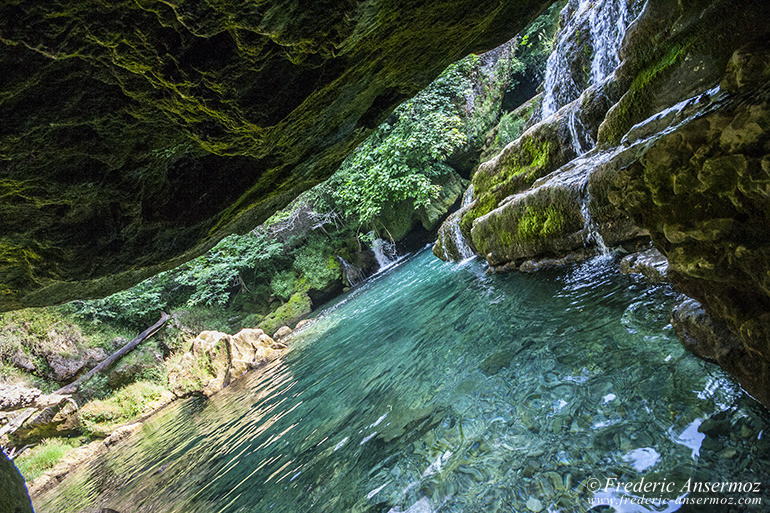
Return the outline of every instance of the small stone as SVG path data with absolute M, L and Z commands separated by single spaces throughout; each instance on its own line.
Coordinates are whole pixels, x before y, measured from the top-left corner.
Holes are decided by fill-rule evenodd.
M 312 321 L 308 319 L 306 319 L 299 321 L 295 326 L 295 330 L 297 330 L 301 329 L 310 324 L 311 324 Z
M 526 505 L 527 509 L 535 513 L 538 513 L 543 510 L 543 506 L 541 502 L 537 499 L 532 497 L 526 502 Z
M 753 432 L 745 423 L 741 428 L 740 434 L 742 438 L 750 438 L 753 434 Z
M 285 338 L 289 336 L 292 332 L 291 328 L 287 326 L 282 326 L 275 332 L 272 338 L 276 340 L 277 341 L 281 341 Z
M 729 448 L 724 449 L 720 454 L 723 458 L 730 459 L 734 458 L 737 454 L 737 450 L 731 447 L 727 447 Z
M 708 436 L 715 437 L 729 434 L 731 428 L 729 421 L 723 420 L 707 419 L 699 426 L 698 431 Z

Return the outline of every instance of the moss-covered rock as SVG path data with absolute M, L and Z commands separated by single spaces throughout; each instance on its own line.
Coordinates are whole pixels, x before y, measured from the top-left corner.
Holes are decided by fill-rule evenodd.
M 616 145 L 633 125 L 681 100 L 691 97 L 718 82 L 723 74 L 726 64 L 735 50 L 748 42 L 766 37 L 768 6 L 761 0 L 751 0 L 739 3 L 732 0 L 713 0 L 709 2 L 675 2 L 668 0 L 652 0 L 647 2 L 643 13 L 629 29 L 621 54 L 622 62 L 615 75 L 623 96 L 611 109 L 599 130 L 599 143 L 605 146 Z
M 535 181 L 561 166 L 575 156 L 569 144 L 569 133 L 563 116 L 558 116 L 536 125 L 527 131 L 520 137 L 506 146 L 495 158 L 481 164 L 472 178 L 475 199 L 468 210 L 463 214 L 460 226 L 463 235 L 470 239 L 471 228 L 476 219 L 487 214 L 497 207 L 506 198 L 531 186 Z
M 439 3 L 345 2 L 300 3 L 282 0 L 245 5 L 217 2 L 172 4 L 123 1 L 104 3 L 55 1 L 39 3 L 13 2 L 0 6 L 0 67 L 6 71 L 0 83 L 0 159 L 3 167 L 0 191 L 0 306 L 3 310 L 107 294 L 198 255 L 227 233 L 247 231 L 306 189 L 328 177 L 347 154 L 399 103 L 424 87 L 448 65 L 469 52 L 487 50 L 507 40 L 549 4 L 548 0 L 506 2 L 457 0 Z
M 415 225 L 420 224 L 426 231 L 434 231 L 446 216 L 452 206 L 458 201 L 468 181 L 463 179 L 456 173 L 451 170 L 435 180 L 436 184 L 442 186 L 439 194 L 426 206 L 415 209 L 413 200 L 407 200 L 394 204 L 387 205 L 384 209 L 379 220 L 382 224 L 388 237 L 395 241 L 401 241 Z
M 550 183 L 512 196 L 497 208 L 476 220 L 471 231 L 471 238 L 474 246 L 486 259 L 491 265 L 495 266 L 535 256 L 559 255 L 582 247 L 585 239 L 583 233 L 585 221 L 582 216 L 580 208 L 580 187 L 575 187 L 568 183 Z
M 768 404 L 770 376 L 766 372 L 770 358 L 770 227 L 770 134 L 770 96 L 766 86 L 770 72 L 770 49 L 766 42 L 739 50 L 731 61 L 724 81 L 728 93 L 714 98 L 705 95 L 676 112 L 645 122 L 625 136 L 630 145 L 614 166 L 615 177 L 609 181 L 608 197 L 614 205 L 625 212 L 638 224 L 648 229 L 655 244 L 666 256 L 670 264 L 668 275 L 678 289 L 701 302 L 709 315 L 727 326 L 741 341 L 743 349 L 730 351 L 718 361 L 738 378 L 749 391 Z M 766 373 L 759 376 L 741 363 L 746 356 L 766 362 L 752 367 Z M 659 125 L 665 121 L 673 126 L 663 131 Z
M 3 492 L 0 496 L 0 510 L 5 512 L 14 513 L 32 513 L 33 511 L 25 483 L 23 478 L 14 465 L 12 461 L 7 458 L 3 451 L 0 451 L 0 480 L 3 484 Z
M 306 292 L 300 291 L 293 294 L 286 303 L 285 303 L 259 321 L 258 326 L 266 332 L 271 333 L 278 329 L 282 325 L 293 325 L 298 321 L 310 314 L 312 310 L 312 303 Z

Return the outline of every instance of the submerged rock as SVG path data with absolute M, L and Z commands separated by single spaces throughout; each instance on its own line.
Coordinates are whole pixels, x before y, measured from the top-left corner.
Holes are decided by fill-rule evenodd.
M 668 261 L 662 253 L 653 247 L 645 250 L 627 255 L 621 259 L 619 266 L 622 273 L 627 274 L 637 273 L 642 275 L 650 281 L 656 283 L 666 281 L 666 274 L 668 267 Z
M 708 314 L 701 304 L 691 298 L 674 307 L 672 314 L 672 325 L 684 346 L 695 355 L 718 364 L 737 378 L 750 394 L 765 404 L 770 404 L 770 390 L 767 385 L 770 381 L 770 367 L 765 358 L 749 351 L 737 336 L 722 322 L 714 319 Z

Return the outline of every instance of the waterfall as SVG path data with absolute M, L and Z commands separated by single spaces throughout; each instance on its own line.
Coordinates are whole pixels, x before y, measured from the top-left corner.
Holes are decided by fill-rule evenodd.
M 353 286 L 356 285 L 362 281 L 362 272 L 360 268 L 349 263 L 343 258 L 341 256 L 337 256 L 337 258 L 340 262 L 343 267 L 344 276 L 349 286 Z
M 590 202 L 590 194 L 588 185 L 588 181 L 586 178 L 582 191 L 583 191 L 580 210 L 584 220 L 584 228 L 586 236 L 586 243 L 594 243 L 602 256 L 606 256 L 610 254 L 610 251 L 606 244 L 595 223 L 591 214 L 589 206 Z
M 454 243 L 457 250 L 457 253 L 461 261 L 474 257 L 475 254 L 469 245 L 461 232 L 459 224 L 462 215 L 454 215 L 460 213 L 454 213 L 449 220 L 448 218 L 449 227 L 448 234 Z
M 566 26 L 560 30 L 553 51 L 549 57 L 546 67 L 542 108 L 542 119 L 550 116 L 563 106 L 577 99 L 583 90 L 604 80 L 619 64 L 618 52 L 627 28 L 640 9 L 640 2 L 633 0 L 570 0 L 563 12 L 567 18 Z M 573 69 L 576 61 L 583 57 L 583 53 L 590 50 L 591 54 L 590 72 L 586 78 L 587 82 L 581 87 L 575 78 Z
M 574 150 L 578 156 L 582 156 L 594 146 L 595 142 L 590 135 L 584 128 L 581 122 L 577 117 L 578 109 L 579 106 L 575 106 L 574 108 L 570 109 L 568 117 L 568 127 Z M 581 143 L 581 138 L 586 139 L 587 145 L 585 146 Z
M 399 260 L 396 250 L 395 243 L 386 241 L 380 238 L 375 238 L 372 244 L 372 249 L 379 266 L 378 272 L 385 270 L 394 264 Z
M 463 208 L 468 206 L 472 203 L 474 190 L 473 189 L 473 184 L 471 184 L 466 190 L 463 194 L 461 204 L 461 208 Z
M 464 193 L 462 197 L 460 209 L 452 213 L 442 225 L 439 231 L 439 236 L 436 242 L 437 246 L 441 248 L 442 253 L 449 259 L 457 261 L 464 261 L 475 257 L 475 253 L 463 235 L 460 228 L 460 221 L 465 210 L 473 201 L 473 185 L 470 185 Z

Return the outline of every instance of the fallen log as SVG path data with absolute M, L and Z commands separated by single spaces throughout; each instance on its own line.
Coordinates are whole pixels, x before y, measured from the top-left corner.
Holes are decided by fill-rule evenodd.
M 99 364 L 90 371 L 73 382 L 65 386 L 54 392 L 56 394 L 71 394 L 77 391 L 81 385 L 91 379 L 94 375 L 110 366 L 116 361 L 139 345 L 141 342 L 155 334 L 171 317 L 166 312 L 161 312 L 161 317 L 157 322 L 145 330 L 136 337 Z

